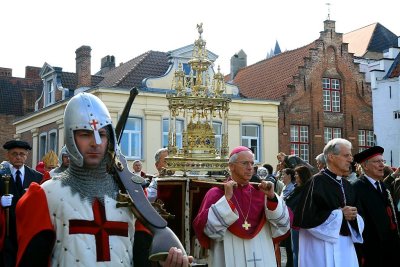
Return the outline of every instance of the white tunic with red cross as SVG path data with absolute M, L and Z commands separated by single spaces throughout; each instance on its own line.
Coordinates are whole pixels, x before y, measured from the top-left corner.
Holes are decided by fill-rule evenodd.
M 42 185 L 46 195 L 50 214 L 56 235 L 56 239 L 51 262 L 52 266 L 68 267 L 73 266 L 133 266 L 133 253 L 134 231 L 135 218 L 129 208 L 116 208 L 116 200 L 105 196 L 104 202 L 104 206 L 97 200 L 92 203 L 88 201 L 82 201 L 78 194 L 72 194 L 69 186 L 61 186 L 60 180 L 50 180 Z

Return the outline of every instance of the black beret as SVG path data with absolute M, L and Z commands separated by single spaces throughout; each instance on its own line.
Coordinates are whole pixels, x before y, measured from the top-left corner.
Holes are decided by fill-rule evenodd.
M 358 163 L 361 163 L 377 155 L 382 155 L 385 149 L 379 146 L 374 146 L 354 155 L 354 161 Z
M 3 146 L 4 149 L 9 150 L 15 148 L 22 148 L 27 150 L 31 150 L 32 149 L 29 143 L 25 142 L 26 141 L 16 140 L 13 140 L 6 142 Z

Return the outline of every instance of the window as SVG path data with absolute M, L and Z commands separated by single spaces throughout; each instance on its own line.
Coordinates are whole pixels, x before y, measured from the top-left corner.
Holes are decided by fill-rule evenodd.
M 222 123 L 218 122 L 213 122 L 213 127 L 215 135 L 215 148 L 218 153 L 221 151 L 222 141 Z
M 300 157 L 304 160 L 308 162 L 309 160 L 309 133 L 308 126 L 298 125 L 291 125 L 290 132 L 291 149 L 290 153 L 294 155 L 296 155 Z
M 341 102 L 340 95 L 341 93 L 340 80 L 338 79 L 323 78 L 322 84 L 323 90 L 323 107 L 324 111 L 333 112 L 340 112 L 341 110 Z
M 130 117 L 128 119 L 120 142 L 121 146 L 121 151 L 123 155 L 130 159 L 142 159 L 142 120 L 139 118 L 134 118 Z
M 335 138 L 341 138 L 342 134 L 341 133 L 341 128 L 337 128 L 325 127 L 324 130 L 324 141 L 326 145 L 330 140 L 331 140 Z
M 359 130 L 358 133 L 358 140 L 359 152 L 360 152 L 366 149 L 375 145 L 374 139 L 374 135 L 373 131 L 367 130 Z
M 53 80 L 48 80 L 46 83 L 45 105 L 47 106 L 55 102 L 55 96 L 54 85 Z
M 399 111 L 395 111 L 393 112 L 394 116 L 394 119 L 400 119 L 400 111 L 398 110 Z
M 255 156 L 255 161 L 258 162 L 260 161 L 260 153 L 259 155 L 260 147 L 260 142 L 259 138 L 260 134 L 260 127 L 257 125 L 252 125 L 248 124 L 250 125 L 242 125 L 242 130 L 241 145 L 247 147 L 249 147 L 253 152 Z
M 39 161 L 41 161 L 43 157 L 47 152 L 47 133 L 43 133 L 39 135 L 39 152 L 38 157 Z
M 49 132 L 48 149 L 48 151 L 53 150 L 56 154 L 58 153 L 57 144 L 57 131 L 55 130 L 53 130 Z
M 182 149 L 182 136 L 184 125 L 184 124 L 183 120 L 178 120 L 177 118 L 175 127 L 176 135 L 176 146 L 181 149 Z M 162 146 L 164 147 L 168 147 L 168 143 L 169 123 L 169 119 L 163 119 L 163 123 L 162 130 L 163 128 L 162 141 Z

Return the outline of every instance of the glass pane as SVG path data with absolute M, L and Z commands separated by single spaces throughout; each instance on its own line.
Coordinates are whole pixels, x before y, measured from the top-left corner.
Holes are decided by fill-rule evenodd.
M 164 134 L 166 133 L 163 133 L 162 140 L 162 147 L 168 147 L 168 133 Z
M 137 118 L 128 118 L 127 123 L 126 123 L 124 131 L 125 130 L 135 130 L 140 131 L 141 129 L 141 119 Z
M 129 156 L 136 157 L 140 157 L 141 144 L 140 135 L 138 134 L 132 134 L 131 137 L 131 155 Z
M 183 125 L 183 121 L 181 120 L 177 120 L 176 123 L 176 132 L 179 133 L 177 132 L 182 133 L 183 131 L 183 127 L 184 129 Z
M 300 142 L 308 143 L 308 126 L 301 126 L 300 129 Z
M 332 85 L 332 89 L 336 90 L 340 90 L 340 80 L 336 79 L 332 79 L 331 81 Z
M 290 139 L 291 137 L 291 142 L 298 142 L 299 140 L 298 126 L 292 125 L 291 127 L 291 131 L 290 135 L 291 133 Z
M 333 138 L 341 138 L 341 128 L 334 128 L 333 131 Z
M 304 160 L 308 162 L 309 160 L 309 146 L 306 144 L 302 144 L 301 146 L 300 144 L 300 149 L 301 149 L 300 153 L 300 157 Z
M 162 131 L 164 132 L 168 132 L 169 130 L 169 120 L 167 119 L 163 119 L 162 127 Z
M 122 137 L 120 143 L 120 147 L 122 154 L 128 157 L 130 156 L 129 151 L 129 133 L 128 135 L 125 131 L 122 135 Z
M 326 127 L 324 129 L 324 140 L 325 144 L 329 142 L 332 138 L 332 134 L 331 129 L 332 128 Z
M 258 136 L 257 132 L 257 128 L 253 126 L 243 125 L 242 127 L 243 135 L 246 136 L 254 136 L 254 137 Z
M 331 111 L 331 106 L 330 91 L 326 90 L 324 90 L 323 93 L 323 105 L 324 111 Z
M 330 87 L 329 83 L 329 79 L 327 78 L 323 78 L 322 83 L 323 87 L 322 85 L 323 89 L 329 89 Z
M 217 135 L 221 135 L 222 124 L 220 123 L 213 122 L 213 128 L 216 136 Z
M 297 144 L 291 144 L 291 149 L 290 154 L 293 155 L 299 155 L 299 145 Z
M 358 133 L 358 145 L 361 146 L 365 146 L 365 131 L 363 130 L 359 130 Z

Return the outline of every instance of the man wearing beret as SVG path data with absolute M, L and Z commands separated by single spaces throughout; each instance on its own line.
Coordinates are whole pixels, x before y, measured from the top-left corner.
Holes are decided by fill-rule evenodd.
M 18 140 L 13 140 L 6 142 L 2 147 L 7 150 L 6 155 L 8 162 L 7 167 L 10 167 L 11 177 L 9 184 L 9 194 L 5 194 L 5 185 L 3 181 L 0 182 L 1 206 L 1 211 L 9 208 L 9 220 L 8 218 L 9 235 L 4 237 L 6 238 L 0 241 L 3 245 L 2 251 L 2 264 L 6 267 L 11 266 L 15 266 L 17 247 L 16 233 L 15 210 L 16 205 L 18 201 L 32 182 L 40 182 L 42 178 L 42 174 L 32 169 L 25 165 L 29 150 L 31 150 L 31 146 L 27 142 Z M 1 230 L 4 234 L 5 229 L 3 227 L 6 225 L 1 225 L 2 229 Z
M 360 164 L 364 173 L 353 185 L 361 205 L 360 215 L 363 216 L 365 223 L 365 229 L 363 233 L 364 243 L 357 246 L 357 250 L 362 266 L 370 267 L 400 266 L 400 240 L 399 235 L 398 220 L 395 215 L 393 201 L 389 192 L 382 181 L 384 173 L 385 162 L 383 158 L 384 149 L 378 145 L 367 149 L 359 153 L 354 156 L 354 161 Z
M 254 155 L 248 147 L 239 146 L 232 150 L 229 160 L 229 168 L 232 175 L 224 185 L 224 189 L 212 188 L 206 193 L 193 225 L 198 239 L 202 247 L 209 249 L 208 266 L 222 266 L 237 267 L 254 266 L 273 267 L 277 266 L 274 248 L 273 239 L 278 242 L 287 236 L 290 228 L 289 213 L 284 201 L 274 192 L 274 184 L 269 181 L 262 181 L 256 188 L 249 183 L 253 173 Z

